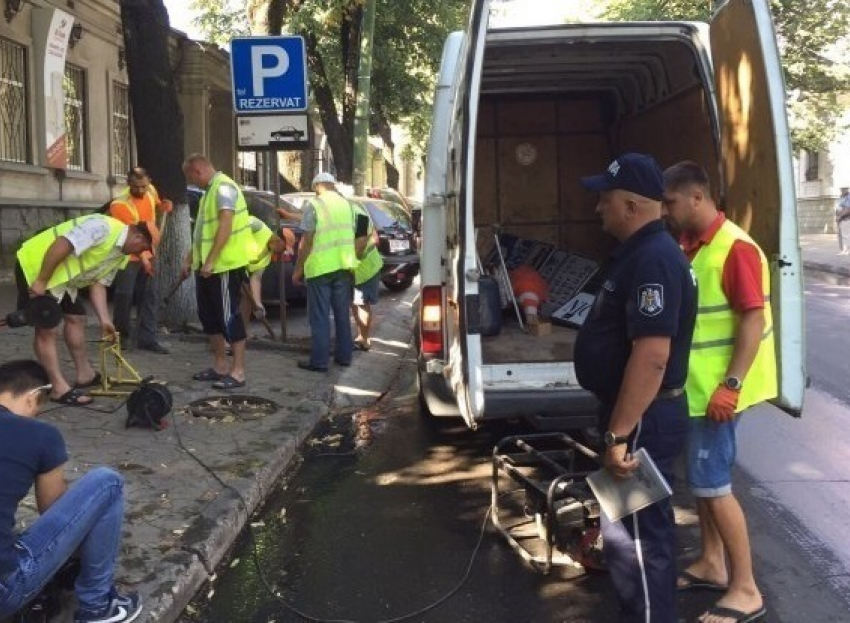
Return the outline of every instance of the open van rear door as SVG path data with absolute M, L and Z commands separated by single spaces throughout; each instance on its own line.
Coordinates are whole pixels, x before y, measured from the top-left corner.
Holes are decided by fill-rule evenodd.
M 786 93 L 768 0 L 729 0 L 719 8 L 712 21 L 710 29 L 714 77 L 721 130 L 721 156 L 725 189 L 725 207 L 730 218 L 745 229 L 760 245 L 771 264 L 771 294 L 779 378 L 779 395 L 775 401 L 779 407 L 796 416 L 800 416 L 806 383 L 804 342 L 802 262 L 799 244 L 791 145 L 786 114 Z
M 484 397 L 481 365 L 482 361 L 481 337 L 477 328 L 478 274 L 473 213 L 475 157 L 478 105 L 485 42 L 489 20 L 490 0 L 473 0 L 466 36 L 466 43 L 458 63 L 459 79 L 454 105 L 450 143 L 449 196 L 447 200 L 447 238 L 454 242 L 448 252 L 448 260 L 453 269 L 448 272 L 455 280 L 448 279 L 446 284 L 456 305 L 458 328 L 449 335 L 449 381 L 457 398 L 460 413 L 470 427 L 475 428 L 483 409 Z

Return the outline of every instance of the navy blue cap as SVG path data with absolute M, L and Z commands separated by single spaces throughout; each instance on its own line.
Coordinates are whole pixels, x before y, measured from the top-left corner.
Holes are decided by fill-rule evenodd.
M 619 189 L 629 191 L 650 199 L 662 201 L 664 190 L 663 173 L 655 159 L 648 155 L 637 153 L 625 153 L 610 163 L 606 171 L 601 174 L 582 178 L 581 183 L 585 189 L 599 192 Z

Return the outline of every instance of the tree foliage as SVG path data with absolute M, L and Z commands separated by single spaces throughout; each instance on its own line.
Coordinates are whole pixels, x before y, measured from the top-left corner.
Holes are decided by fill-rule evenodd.
M 845 0 L 771 0 L 770 5 L 777 33 L 788 97 L 788 113 L 793 143 L 796 149 L 820 150 L 844 129 L 838 124 L 842 111 L 838 98 L 842 92 L 846 92 L 850 69 L 846 63 L 847 53 L 837 55 L 833 49 L 842 39 L 847 46 L 850 29 L 850 4 Z M 720 3 L 709 0 L 612 0 L 607 9 L 607 18 L 619 20 L 692 20 L 709 21 L 714 8 Z
M 250 23 L 265 22 L 270 34 L 289 33 L 305 36 L 312 106 L 320 119 L 332 150 L 340 179 L 350 182 L 352 171 L 353 128 L 357 89 L 357 73 L 363 0 L 252 0 L 247 3 L 234 0 L 193 0 L 192 6 L 201 12 L 198 24 L 207 37 L 219 43 L 224 43 L 236 34 L 248 32 Z M 424 149 L 431 111 L 431 100 L 443 42 L 449 31 L 462 27 L 468 11 L 469 0 L 446 2 L 442 0 L 378 0 L 373 54 L 370 121 L 371 133 L 382 137 L 387 145 L 392 146 L 391 125 L 404 124 L 420 152 Z

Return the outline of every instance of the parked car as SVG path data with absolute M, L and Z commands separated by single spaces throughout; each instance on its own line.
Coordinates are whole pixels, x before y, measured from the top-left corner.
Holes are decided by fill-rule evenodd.
M 400 204 L 407 211 L 411 218 L 412 227 L 418 238 L 421 234 L 421 212 L 422 206 L 421 202 L 405 197 L 398 190 L 388 187 L 382 188 L 370 188 L 365 191 L 368 197 L 390 201 Z
M 243 193 L 248 204 L 249 213 L 260 219 L 281 237 L 288 235 L 282 230 L 289 230 L 289 237 L 294 240 L 294 251 L 296 255 L 302 232 L 300 225 L 301 208 L 280 197 L 276 202 L 274 193 L 262 190 L 243 188 Z M 285 296 L 287 301 L 299 301 L 306 300 L 306 289 L 303 285 L 297 286 L 292 283 L 292 274 L 294 267 L 294 257 L 288 261 L 282 261 L 276 255 L 263 274 L 262 285 L 262 302 L 264 306 L 279 306 L 280 297 L 279 266 L 284 266 L 284 278 Z M 196 218 L 198 207 L 203 191 L 196 187 L 191 186 L 186 189 L 192 222 Z
M 416 239 L 410 215 L 399 203 L 368 197 L 355 197 L 346 198 L 365 209 L 372 219 L 379 236 L 378 249 L 384 259 L 384 267 L 381 281 L 387 289 L 397 292 L 405 290 L 411 286 L 419 271 L 419 257 L 417 252 Z M 307 201 L 315 196 L 315 193 L 288 193 L 282 196 L 288 203 L 302 208 Z

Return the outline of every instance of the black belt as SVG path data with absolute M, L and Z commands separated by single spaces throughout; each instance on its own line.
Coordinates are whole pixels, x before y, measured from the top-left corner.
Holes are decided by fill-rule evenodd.
M 675 398 L 680 396 L 684 394 L 684 387 L 678 388 L 663 388 L 656 394 L 655 400 L 667 400 Z

